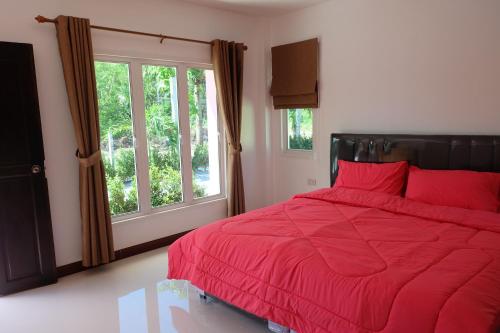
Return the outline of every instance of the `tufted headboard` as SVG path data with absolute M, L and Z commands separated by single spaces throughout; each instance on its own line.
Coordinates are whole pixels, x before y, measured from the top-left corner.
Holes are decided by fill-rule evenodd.
M 366 162 L 392 162 L 406 160 L 411 164 L 424 169 L 436 169 L 449 170 L 458 169 L 496 172 L 500 172 L 500 136 L 435 135 L 401 135 L 393 134 L 389 135 L 377 134 L 331 134 L 331 185 L 333 185 L 338 173 L 338 159 L 342 160 Z

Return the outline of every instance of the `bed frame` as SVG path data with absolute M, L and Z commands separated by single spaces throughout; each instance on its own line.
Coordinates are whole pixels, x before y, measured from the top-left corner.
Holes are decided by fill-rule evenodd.
M 330 164 L 331 168 L 330 174 L 331 186 L 335 183 L 338 172 L 338 159 L 361 162 L 393 162 L 405 160 L 411 164 L 424 169 L 453 170 L 457 169 L 494 172 L 500 172 L 500 136 L 443 135 L 404 135 L 392 134 L 388 135 L 382 134 L 334 134 L 331 137 Z
M 456 169 L 495 172 L 500 172 L 500 136 L 433 135 L 361 134 L 334 134 L 331 137 L 330 164 L 331 168 L 330 175 L 331 186 L 335 183 L 338 172 L 338 159 L 362 162 L 393 162 L 405 160 L 411 164 L 424 169 L 432 169 L 451 170 Z M 278 333 L 298 333 L 293 330 L 268 320 L 268 327 L 271 332 Z M 201 303 L 207 304 L 213 302 L 217 298 L 196 287 Z
M 223 301 L 218 299 L 214 296 L 207 293 L 203 290 L 193 285 L 194 290 L 195 289 L 198 294 L 201 303 L 204 304 L 209 304 L 216 301 L 225 302 Z M 267 324 L 268 328 L 271 332 L 278 333 L 297 333 L 297 332 L 279 324 L 269 320 L 267 320 Z M 255 318 L 256 316 L 236 307 L 236 309 L 250 316 Z M 235 307 L 230 304 L 228 304 L 232 307 Z

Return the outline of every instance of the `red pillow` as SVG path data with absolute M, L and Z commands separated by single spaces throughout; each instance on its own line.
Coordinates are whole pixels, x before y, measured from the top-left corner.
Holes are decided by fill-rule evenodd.
M 498 174 L 493 173 L 462 170 L 425 170 L 412 166 L 410 168 L 405 198 L 413 200 L 438 205 L 497 212 L 499 206 L 500 178 Z
M 405 183 L 408 167 L 408 163 L 404 161 L 392 163 L 371 163 L 353 162 L 338 160 L 339 169 L 338 176 L 333 187 L 343 187 L 378 192 L 395 195 L 401 195 Z

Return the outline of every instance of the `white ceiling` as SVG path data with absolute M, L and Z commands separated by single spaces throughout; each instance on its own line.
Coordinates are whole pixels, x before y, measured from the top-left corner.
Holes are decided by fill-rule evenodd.
M 284 13 L 314 5 L 318 3 L 327 1 L 329 0 L 182 0 L 189 2 L 211 7 L 233 11 L 245 14 L 264 16 L 270 16 L 279 15 Z

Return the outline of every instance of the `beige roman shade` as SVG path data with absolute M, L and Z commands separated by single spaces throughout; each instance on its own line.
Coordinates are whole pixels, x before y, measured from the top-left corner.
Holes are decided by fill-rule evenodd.
M 272 48 L 272 81 L 271 92 L 275 109 L 300 108 L 314 108 L 318 107 L 318 84 L 317 80 L 318 68 L 318 51 L 319 47 L 318 38 L 308 40 L 295 43 L 277 46 Z

